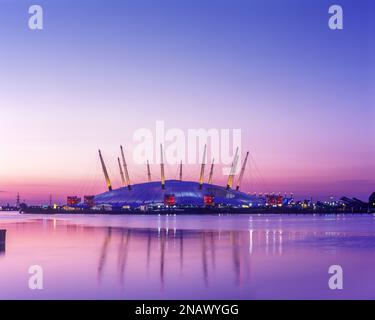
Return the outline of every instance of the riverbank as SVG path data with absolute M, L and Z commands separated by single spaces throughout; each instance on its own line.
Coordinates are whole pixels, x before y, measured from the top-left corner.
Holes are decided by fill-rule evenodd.
M 218 207 L 210 207 L 202 208 L 198 207 L 182 208 L 163 208 L 143 210 L 137 209 L 105 209 L 107 208 L 95 209 L 85 208 L 57 207 L 23 206 L 20 210 L 20 213 L 25 214 L 84 214 L 115 215 L 132 215 L 136 214 L 153 215 L 169 215 L 192 214 L 202 215 L 223 214 L 297 214 L 301 215 L 310 214 L 370 214 L 375 212 L 368 209 L 358 210 L 338 208 L 307 208 L 285 207 L 250 207 L 246 208 Z

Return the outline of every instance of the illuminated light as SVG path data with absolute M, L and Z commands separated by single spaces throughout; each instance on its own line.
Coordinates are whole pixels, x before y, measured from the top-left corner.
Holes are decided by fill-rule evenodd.
M 164 205 L 168 207 L 169 206 L 174 206 L 175 204 L 175 198 L 174 194 L 166 194 L 164 197 Z
M 80 198 L 76 196 L 68 196 L 67 199 L 67 205 L 70 206 L 74 206 L 79 205 L 77 204 L 81 202 L 81 198 Z
M 204 201 L 204 205 L 207 206 L 213 206 L 214 204 L 214 196 L 212 195 L 204 195 L 203 199 Z

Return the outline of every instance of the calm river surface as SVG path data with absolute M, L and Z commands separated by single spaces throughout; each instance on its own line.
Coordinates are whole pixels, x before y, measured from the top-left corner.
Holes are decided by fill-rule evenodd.
M 0 246 L 0 299 L 322 299 L 375 299 L 375 215 L 310 215 L 306 216 L 288 215 L 157 216 L 22 215 L 15 213 L 0 213 L 0 229 L 6 230 L 6 242 Z M 340 265 L 343 269 L 343 290 L 331 290 L 328 285 L 329 277 L 328 270 L 331 265 Z M 34 264 L 43 268 L 43 290 L 29 290 L 29 268 Z

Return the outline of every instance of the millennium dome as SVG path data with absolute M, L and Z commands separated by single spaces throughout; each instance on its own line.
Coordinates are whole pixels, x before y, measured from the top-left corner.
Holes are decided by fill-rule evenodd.
M 224 187 L 216 185 L 204 183 L 201 185 L 197 182 L 190 181 L 170 180 L 166 180 L 165 185 L 163 190 L 160 181 L 154 182 L 141 183 L 132 185 L 130 191 L 128 187 L 123 187 L 96 195 L 94 201 L 96 205 L 110 205 L 113 207 L 122 207 L 127 206 L 133 209 L 143 206 L 168 205 L 180 207 L 181 206 L 189 206 L 202 207 L 208 205 L 238 207 L 244 207 L 257 205 L 257 198 L 242 192 L 230 189 L 229 191 Z
M 151 181 L 151 175 L 149 163 L 147 161 L 148 182 L 144 183 L 131 184 L 129 173 L 122 146 L 120 146 L 122 162 L 118 156 L 119 173 L 121 177 L 122 187 L 113 190 L 112 184 L 101 152 L 99 149 L 99 156 L 108 191 L 94 196 L 85 197 L 85 201 L 78 205 L 94 208 L 96 207 L 103 208 L 107 206 L 114 209 L 146 209 L 158 207 L 171 208 L 195 208 L 220 207 L 243 208 L 257 206 L 261 200 L 254 196 L 249 195 L 240 191 L 240 186 L 249 152 L 247 152 L 240 174 L 237 180 L 237 186 L 234 188 L 233 184 L 235 176 L 235 169 L 239 157 L 237 148 L 236 152 L 226 186 L 220 186 L 212 184 L 214 165 L 212 161 L 207 183 L 204 183 L 205 160 L 206 154 L 206 147 L 205 145 L 199 179 L 197 182 L 191 181 L 184 181 L 182 178 L 182 161 L 180 167 L 179 180 L 166 180 L 164 170 L 163 151 L 161 145 L 160 177 L 160 181 Z

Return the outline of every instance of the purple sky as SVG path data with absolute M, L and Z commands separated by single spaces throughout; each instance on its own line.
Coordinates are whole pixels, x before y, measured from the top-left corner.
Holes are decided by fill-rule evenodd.
M 163 120 L 168 128 L 187 130 L 191 128 L 242 129 L 242 149 L 252 151 L 252 159 L 245 178 L 244 189 L 250 192 L 292 192 L 301 197 L 324 198 L 345 195 L 366 199 L 375 188 L 374 69 L 374 2 L 369 0 L 357 1 L 339 0 L 344 10 L 344 30 L 334 31 L 328 28 L 328 8 L 332 1 L 261 0 L 247 1 L 212 0 L 63 1 L 37 1 L 44 8 L 44 31 L 30 31 L 27 26 L 29 1 L 1 1 L 0 30 L 0 116 L 0 202 L 13 201 L 18 190 L 28 202 L 46 202 L 51 192 L 55 199 L 63 199 L 67 194 L 104 192 L 105 186 L 97 156 L 97 149 L 102 148 L 115 185 L 119 182 L 116 160 L 119 144 L 126 146 L 133 182 L 146 181 L 146 168 L 133 163 L 131 156 L 134 147 L 133 134 L 139 127 L 154 130 L 155 120 Z M 197 166 L 186 166 L 186 178 L 198 179 L 199 173 Z M 177 167 L 168 166 L 167 178 L 175 178 Z M 226 178 L 218 173 L 215 182 L 224 183 Z M 153 167 L 155 178 L 158 169 Z

